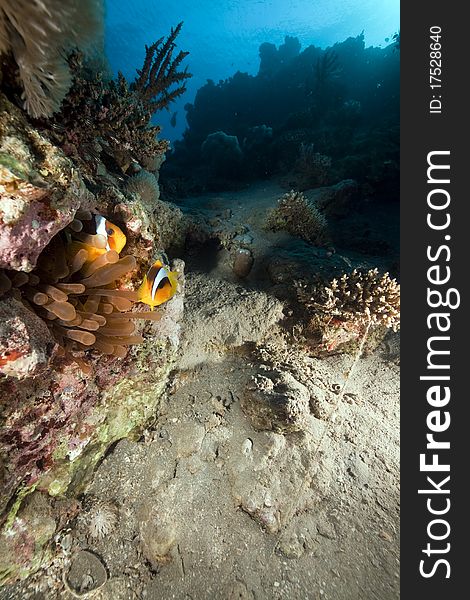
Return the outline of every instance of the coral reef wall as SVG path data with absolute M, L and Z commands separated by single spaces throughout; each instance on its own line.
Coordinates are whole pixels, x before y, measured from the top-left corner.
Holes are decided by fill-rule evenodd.
M 73 163 L 45 136 L 28 123 L 21 111 L 9 102 L 4 96 L 0 96 L 0 267 L 30 272 L 35 265 L 39 255 L 55 234 L 69 224 L 80 206 L 87 207 L 93 196 L 87 189 L 80 174 L 74 167 Z
M 138 318 L 136 334 L 126 340 L 139 345 L 125 348 L 119 357 L 84 348 L 80 342 L 71 349 L 53 334 L 67 326 L 65 314 L 59 326 L 49 327 L 60 319 L 50 322 L 42 306 L 36 304 L 48 285 L 39 283 L 37 262 L 48 265 L 57 251 L 64 259 L 65 247 L 57 242 L 79 211 L 95 210 L 118 219 L 126 232 L 129 223 L 128 250 L 138 258 L 127 255 L 121 261 L 132 259 L 133 270 L 126 286 L 136 288 L 142 268 L 149 264 L 154 253 L 169 244 L 174 211 L 169 207 L 166 218 L 160 212 L 157 231 L 153 222 L 153 210 L 135 193 L 128 198 L 114 189 L 114 204 L 109 201 L 110 189 L 104 197 L 87 191 L 77 172 L 59 149 L 43 139 L 38 132 L 28 128 L 19 111 L 3 100 L 3 118 L 17 119 L 15 130 L 8 130 L 8 139 L 17 141 L 14 147 L 25 149 L 22 157 L 10 155 L 2 163 L 1 228 L 2 269 L 0 275 L 4 295 L 0 297 L 0 426 L 1 479 L 0 509 L 3 525 L 0 576 L 7 579 L 26 573 L 40 563 L 48 538 L 37 538 L 39 528 L 32 526 L 28 531 L 28 544 L 24 538 L 23 498 L 30 493 L 43 493 L 56 498 L 74 497 L 83 489 L 98 461 L 113 442 L 137 430 L 155 416 L 159 399 L 176 356 L 184 290 L 184 262 L 175 260 L 172 267 L 179 273 L 177 294 L 155 315 L 158 321 Z M 81 342 L 88 343 L 86 336 L 96 334 L 93 318 L 106 318 L 96 313 L 75 328 Z M 124 330 L 113 332 L 112 325 L 124 323 L 122 319 L 110 321 L 107 315 L 108 335 L 119 335 L 108 339 L 122 345 Z M 35 163 L 27 151 L 31 136 L 38 147 L 46 148 L 42 157 Z M 52 533 L 60 521 L 58 514 L 51 509 Z M 154 245 L 152 232 L 159 231 L 167 238 L 160 237 L 161 246 Z M 56 303 L 50 296 L 44 308 L 51 311 Z M 130 316 L 145 317 L 146 311 L 134 311 Z M 121 310 L 131 303 L 123 298 Z M 141 216 L 137 228 L 135 214 Z
M 312 45 L 302 49 L 298 39 L 287 36 L 284 43 L 278 47 L 268 41 L 260 45 L 259 52 L 259 70 L 257 76 L 237 71 L 231 78 L 217 82 L 210 80 L 198 90 L 194 102 L 185 106 L 188 125 L 181 141 L 175 142 L 173 153 L 168 157 L 162 173 L 164 183 L 171 193 L 172 180 L 184 180 L 183 194 L 198 193 L 207 189 L 217 190 L 228 189 L 241 180 L 248 181 L 282 175 L 286 188 L 304 190 L 350 178 L 377 188 L 378 192 L 392 200 L 396 198 L 398 189 L 399 105 L 399 49 L 395 41 L 384 48 L 366 47 L 361 34 L 325 49 Z M 213 136 L 220 138 L 220 131 L 239 147 L 238 168 L 230 170 L 232 154 L 226 153 L 225 172 L 222 157 L 218 158 L 217 178 L 206 164 L 207 141 Z
M 189 73 L 178 68 L 188 53 L 173 54 L 181 24 L 147 49 L 145 62 L 135 81 L 129 84 L 122 75 L 111 81 L 99 66 L 103 61 L 92 61 L 81 51 L 90 41 L 99 43 L 102 5 L 98 0 L 62 3 L 52 0 L 31 3 L 0 1 L 0 43 L 2 87 L 0 99 L 0 582 L 10 581 L 36 570 L 47 558 L 50 539 L 78 509 L 76 500 L 110 445 L 125 436 L 136 435 L 157 415 L 159 401 L 178 353 L 184 293 L 184 262 L 176 257 L 186 235 L 181 211 L 159 199 L 158 172 L 169 144 L 157 137 L 159 126 L 149 124 L 153 114 L 184 93 Z M 150 307 L 142 290 L 155 258 L 163 261 L 161 285 L 172 290 Z M 169 261 L 164 252 L 172 249 L 174 259 Z

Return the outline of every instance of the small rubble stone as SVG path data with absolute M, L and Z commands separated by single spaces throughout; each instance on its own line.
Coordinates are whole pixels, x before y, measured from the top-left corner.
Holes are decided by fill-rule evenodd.
M 295 532 L 285 531 L 280 537 L 277 546 L 278 551 L 287 558 L 292 559 L 300 558 L 305 552 L 304 545 Z
M 67 585 L 75 597 L 85 597 L 92 592 L 95 592 L 105 584 L 108 578 L 107 572 L 105 567 L 101 560 L 93 553 L 86 550 L 81 550 L 73 558 L 68 572 L 65 579 Z
M 241 248 L 236 251 L 232 269 L 234 273 L 237 277 L 243 278 L 249 275 L 252 269 L 254 262 L 254 258 L 251 251 L 245 248 Z
M 170 551 L 176 542 L 176 528 L 169 514 L 161 514 L 153 508 L 143 506 L 140 512 L 141 516 L 139 528 L 140 534 L 140 543 L 141 549 L 146 559 L 155 567 L 161 564 L 165 564 L 171 560 L 169 555 Z

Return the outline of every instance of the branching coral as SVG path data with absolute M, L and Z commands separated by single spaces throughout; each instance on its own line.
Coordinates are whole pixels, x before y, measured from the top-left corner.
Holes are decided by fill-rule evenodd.
M 25 109 L 33 117 L 49 117 L 60 108 L 61 103 L 70 87 L 72 77 L 63 53 L 73 46 L 80 46 L 91 41 L 97 33 L 102 20 L 102 0 L 76 0 L 65 2 L 58 0 L 0 0 L 0 54 L 11 52 L 18 68 L 20 80 L 24 91 L 23 96 Z
M 278 206 L 272 210 L 268 216 L 266 224 L 266 228 L 274 231 L 285 230 L 295 236 L 298 236 L 315 245 L 323 245 L 328 242 L 327 226 L 327 222 L 324 216 L 306 197 L 303 193 L 292 190 L 283 195 L 279 201 Z
M 133 256 L 120 257 L 115 250 L 105 251 L 106 240 L 103 236 L 81 233 L 82 222 L 77 219 L 70 226 L 74 236 L 82 240 L 83 244 L 65 243 L 61 234 L 56 236 L 39 258 L 36 269 L 30 274 L 6 271 L 0 272 L 0 295 L 10 294 L 23 302 L 46 322 L 54 338 L 65 351 L 94 349 L 103 354 L 125 357 L 128 345 L 141 343 L 143 339 L 136 331 L 135 319 L 159 320 L 161 314 L 151 311 L 131 312 L 134 303 L 138 302 L 138 295 L 136 291 L 119 289 L 118 282 L 132 273 L 138 264 Z M 97 257 L 89 257 L 94 249 L 102 251 Z
M 337 53 L 331 49 L 327 49 L 317 61 L 315 68 L 315 73 L 317 86 L 321 87 L 329 80 L 339 75 L 341 69 L 340 67 Z
M 152 114 L 167 107 L 186 90 L 184 81 L 192 75 L 186 70 L 178 71 L 179 66 L 188 53 L 182 51 L 173 59 L 175 40 L 181 29 L 181 22 L 170 34 L 165 42 L 163 37 L 146 49 L 146 58 L 137 78 L 130 86 L 120 72 L 116 80 L 106 81 L 101 73 L 89 73 L 80 53 L 74 53 L 68 58 L 75 78 L 72 87 L 57 118 L 53 134 L 66 153 L 77 158 L 86 171 L 94 174 L 101 160 L 108 167 L 117 166 L 119 171 L 126 172 L 132 163 L 157 166 L 160 162 L 159 158 L 169 149 L 168 141 L 158 139 L 160 127 L 150 125 Z M 170 89 L 176 84 L 176 89 Z
M 351 353 L 372 351 L 382 340 L 388 329 L 398 331 L 400 322 L 400 285 L 386 273 L 380 276 L 376 268 L 363 273 L 354 271 L 330 282 L 327 286 L 322 282 L 295 282 L 299 304 L 303 308 L 301 337 L 314 352 L 344 352 Z
M 166 40 L 162 37 L 149 47 L 146 46 L 146 54 L 144 64 L 141 70 L 138 70 L 138 77 L 130 88 L 136 91 L 140 99 L 151 113 L 164 109 L 186 91 L 185 80 L 191 77 L 186 68 L 182 72 L 177 70 L 183 60 L 190 53 L 181 51 L 173 60 L 173 52 L 176 46 L 175 41 L 184 23 L 180 22 L 176 28 L 172 28 L 170 34 Z M 170 90 L 173 85 L 177 85 L 176 89 Z
M 313 286 L 297 283 L 298 300 L 308 309 L 345 321 L 351 321 L 359 325 L 381 325 L 396 331 L 400 328 L 400 285 L 386 273 L 380 276 L 377 268 L 363 273 L 356 270 L 349 274 L 344 274 L 338 279 L 334 279 L 328 287 Z
M 165 153 L 168 148 L 168 141 L 157 139 L 161 127 L 149 125 L 151 114 L 135 93 L 131 91 L 125 78 L 120 73 L 116 81 L 105 81 L 101 73 L 88 74 L 83 65 L 83 57 L 79 54 L 74 54 L 69 58 L 74 75 L 74 81 L 71 89 L 63 104 L 61 113 L 57 116 L 55 125 L 51 134 L 62 147 L 65 153 L 73 157 L 89 177 L 94 175 L 101 161 L 112 170 L 126 172 L 133 162 L 145 163 Z

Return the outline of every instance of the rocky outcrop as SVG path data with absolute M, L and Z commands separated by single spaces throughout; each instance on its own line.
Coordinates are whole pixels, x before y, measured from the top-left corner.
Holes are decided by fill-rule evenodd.
M 250 419 L 254 428 L 258 430 L 270 430 L 283 433 L 295 432 L 307 428 L 310 411 L 309 405 L 310 397 L 309 390 L 288 372 L 274 372 L 258 375 L 247 387 L 241 399 L 241 408 Z
M 52 337 L 46 323 L 33 312 L 27 309 L 23 303 L 13 298 L 6 298 L 0 302 L 0 375 L 12 376 L 21 379 L 38 375 L 47 367 L 56 343 Z
M 315 204 L 318 209 L 328 218 L 332 218 L 345 217 L 353 211 L 359 199 L 359 187 L 356 181 L 351 179 L 347 179 L 330 186 L 317 188 L 309 191 L 307 195 L 310 201 Z
M 70 160 L 66 158 L 62 152 L 29 124 L 21 111 L 8 102 L 4 96 L 0 95 L 0 268 L 13 269 L 29 272 L 34 268 L 39 255 L 55 234 L 72 221 L 79 206 L 88 206 L 93 199 L 93 195 L 86 189 L 82 179 Z
M 283 315 L 283 306 L 281 302 L 265 293 L 252 291 L 226 281 L 211 279 L 201 274 L 194 274 L 188 279 L 185 306 L 186 313 L 182 349 L 183 354 L 179 368 L 187 369 L 204 362 L 216 360 L 229 350 L 243 345 L 248 342 L 260 342 Z
M 0 432 L 1 464 L 0 511 L 6 521 L 0 536 L 0 546 L 5 543 L 10 549 L 19 543 L 19 536 L 23 535 L 21 510 L 22 498 L 39 491 L 56 498 L 75 497 L 83 491 L 96 466 L 111 444 L 142 428 L 155 414 L 176 358 L 180 334 L 179 322 L 183 311 L 184 277 L 184 263 L 176 260 L 173 266 L 180 272 L 179 291 L 166 305 L 162 319 L 147 323 L 143 328 L 144 342 L 130 351 L 124 359 L 100 356 L 88 357 L 88 363 L 82 357 L 81 364 L 90 367 L 85 374 L 79 364 L 71 362 L 69 357 L 60 358 L 42 377 L 29 377 L 20 382 L 15 378 L 9 377 L 0 382 L 2 428 Z M 2 555 L 8 557 L 4 564 L 0 559 L 0 579 L 16 577 L 22 572 L 37 568 L 50 536 L 38 538 L 33 527 L 28 533 L 34 550 L 26 555 L 8 551 Z M 29 331 L 25 324 L 25 332 L 30 334 L 28 364 L 40 366 L 41 344 L 31 324 Z M 11 301 L 0 300 L 0 307 L 9 306 Z M 29 311 L 23 307 L 19 314 Z M 48 344 L 47 336 L 42 343 Z
M 149 321 L 136 319 L 136 346 L 128 346 L 120 357 L 69 346 L 56 338 L 55 333 L 65 326 L 64 317 L 58 319 L 43 310 L 37 301 L 42 292 L 46 305 L 54 304 L 38 287 L 50 289 L 60 296 L 60 291 L 41 279 L 45 254 L 51 265 L 64 263 L 68 237 L 62 231 L 73 221 L 79 224 L 76 213 L 99 212 L 113 221 L 117 220 L 128 238 L 124 254 L 134 257 L 126 286 L 137 289 L 155 254 L 171 242 L 171 233 L 182 219 L 179 209 L 170 207 L 155 218 L 155 207 L 149 206 L 136 194 L 130 199 L 110 180 L 103 186 L 94 188 L 96 196 L 88 191 L 74 163 L 27 121 L 24 114 L 0 95 L 0 494 L 0 582 L 22 577 L 39 567 L 45 559 L 50 538 L 65 525 L 50 499 L 76 498 L 85 488 L 96 466 L 112 443 L 142 429 L 155 414 L 178 352 L 184 293 L 184 263 L 176 259 L 172 266 L 179 274 L 177 294 L 159 310 L 161 318 Z M 43 524 L 31 518 L 29 506 L 46 502 L 50 515 Z M 79 311 L 84 308 L 77 296 L 71 299 Z M 154 234 L 157 226 L 162 233 L 158 240 Z M 59 276 L 58 285 L 64 285 Z

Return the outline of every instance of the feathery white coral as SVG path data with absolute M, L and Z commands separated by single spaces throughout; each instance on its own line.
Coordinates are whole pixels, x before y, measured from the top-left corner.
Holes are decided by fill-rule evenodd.
M 64 53 L 73 46 L 82 46 L 92 41 L 98 34 L 102 21 L 103 5 L 102 0 L 70 0 L 66 2 L 62 0 L 0 0 L 0 54 L 11 51 L 19 69 L 19 76 L 23 86 L 24 107 L 32 117 L 48 117 L 58 110 L 70 86 L 71 78 L 69 69 Z
M 88 515 L 88 527 L 91 537 L 98 539 L 102 539 L 105 537 L 116 527 L 118 519 L 118 510 L 116 506 L 110 502 L 102 501 L 98 501 L 91 509 Z

